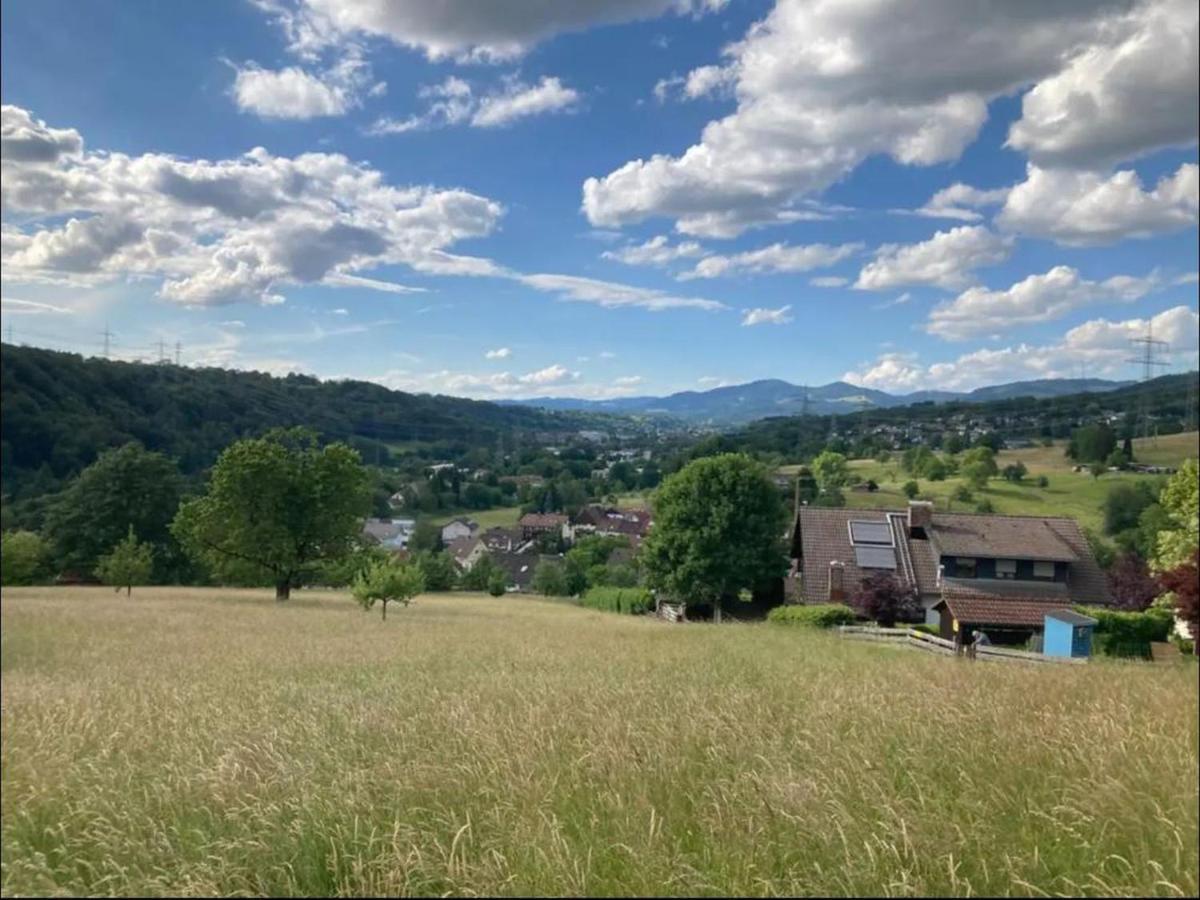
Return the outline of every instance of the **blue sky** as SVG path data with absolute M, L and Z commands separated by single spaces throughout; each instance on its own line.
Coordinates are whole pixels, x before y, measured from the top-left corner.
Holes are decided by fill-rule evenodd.
M 1097 0 L 1040 9 L 986 1 L 969 11 L 953 0 L 835 4 L 813 0 L 592 0 L 566 5 L 517 0 L 380 5 L 362 0 L 234 0 L 201 4 L 38 2 L 6 2 L 0 28 L 3 104 L 3 329 L 16 341 L 98 354 L 108 327 L 114 357 L 156 358 L 160 341 L 186 363 L 372 379 L 396 388 L 492 398 L 547 395 L 601 397 L 667 392 L 772 377 L 813 385 L 841 378 L 895 392 L 1057 376 L 1132 377 L 1129 339 L 1150 329 L 1170 343 L 1172 371 L 1197 366 L 1197 13 L 1194 2 Z

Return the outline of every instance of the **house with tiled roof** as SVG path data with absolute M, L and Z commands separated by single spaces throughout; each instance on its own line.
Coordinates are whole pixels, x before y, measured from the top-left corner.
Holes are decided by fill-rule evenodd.
M 443 544 L 448 545 L 456 540 L 474 535 L 479 527 L 476 522 L 465 517 L 456 517 L 441 527 L 441 537 Z
M 583 509 L 573 518 L 571 526 L 574 538 L 584 534 L 592 534 L 627 537 L 635 546 L 648 533 L 652 520 L 650 511 L 646 509 L 622 509 L 592 504 Z
M 913 501 L 906 510 L 800 507 L 793 530 L 794 569 L 798 574 L 801 603 L 847 602 L 865 578 L 880 572 L 888 573 L 920 599 L 924 622 L 937 625 L 946 639 L 961 639 L 975 630 L 987 630 L 989 635 L 1008 633 L 1012 640 L 1021 640 L 1042 627 L 1045 613 L 1078 604 L 1105 605 L 1112 603 L 1104 576 L 1078 524 L 1070 518 L 937 513 L 930 502 Z
M 520 518 L 518 522 L 524 540 L 530 540 L 544 533 L 555 533 L 565 538 L 569 536 L 567 530 L 569 522 L 567 515 L 557 513 L 527 513 Z
M 481 537 L 467 536 L 454 539 L 446 545 L 445 549 L 451 556 L 459 568 L 464 571 L 468 571 L 484 557 L 489 551 Z

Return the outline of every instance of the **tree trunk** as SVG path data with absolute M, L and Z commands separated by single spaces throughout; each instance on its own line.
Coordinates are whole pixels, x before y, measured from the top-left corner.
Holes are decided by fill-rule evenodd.
M 387 602 L 385 599 L 381 604 L 381 620 L 386 622 L 386 614 Z
M 276 582 L 275 589 L 275 598 L 277 602 L 282 602 L 290 599 L 290 588 L 291 590 L 290 577 Z
M 714 624 L 721 625 L 722 619 L 721 598 L 718 597 L 714 602 L 714 611 L 713 618 Z
M 131 596 L 131 585 L 127 585 L 127 597 Z

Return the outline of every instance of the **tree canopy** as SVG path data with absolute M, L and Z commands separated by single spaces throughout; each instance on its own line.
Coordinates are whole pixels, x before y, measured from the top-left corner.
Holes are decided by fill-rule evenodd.
M 174 462 L 160 453 L 147 451 L 137 443 L 129 443 L 117 449 L 106 451 L 80 474 L 52 504 L 46 517 L 45 532 L 60 566 L 84 574 L 92 573 L 100 557 L 124 539 L 130 529 L 159 551 L 155 574 L 160 581 L 179 576 L 183 562 L 169 529 L 182 495 L 182 479 Z
M 1156 549 L 1152 562 L 1154 569 L 1161 573 L 1187 563 L 1200 543 L 1200 495 L 1198 491 L 1198 466 L 1196 458 L 1185 461 L 1167 483 L 1160 496 L 1160 504 L 1172 526 L 1159 531 Z
M 784 541 L 786 513 L 779 494 L 764 467 L 742 454 L 726 454 L 695 460 L 664 480 L 654 497 L 655 524 L 638 553 L 649 586 L 688 603 L 713 603 L 718 618 L 722 598 L 735 597 L 741 589 L 752 589 L 784 574 L 787 566 Z
M 306 429 L 274 430 L 263 437 L 236 442 L 223 452 L 214 466 L 206 494 L 182 504 L 171 528 L 184 546 L 219 572 L 230 574 L 249 571 L 268 574 L 275 586 L 277 600 L 287 600 L 291 590 L 324 561 L 340 558 L 350 552 L 371 503 L 368 479 L 357 452 L 339 442 L 319 447 L 315 435 Z

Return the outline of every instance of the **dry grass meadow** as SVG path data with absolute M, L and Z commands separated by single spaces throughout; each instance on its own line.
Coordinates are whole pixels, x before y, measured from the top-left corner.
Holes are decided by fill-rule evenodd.
M 263 591 L 136 588 L 131 599 L 104 589 L 7 589 L 3 595 L 2 889 L 4 894 L 456 894 L 1197 895 L 1198 688 L 1196 667 L 1106 663 L 1060 668 L 958 661 L 765 625 L 673 626 L 531 599 L 451 595 L 424 597 L 382 622 L 341 595 L 303 593 L 277 607 Z

